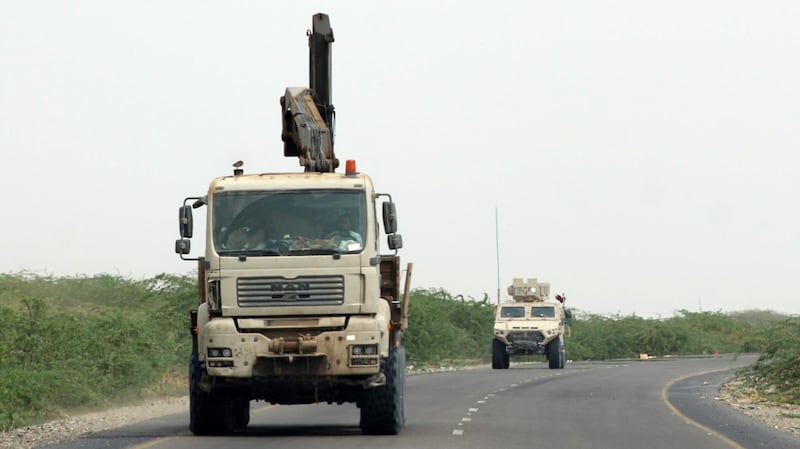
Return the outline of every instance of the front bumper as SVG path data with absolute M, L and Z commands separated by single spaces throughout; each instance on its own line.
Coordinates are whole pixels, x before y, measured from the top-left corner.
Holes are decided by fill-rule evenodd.
M 380 373 L 380 357 L 386 355 L 386 339 L 374 319 L 351 319 L 348 328 L 343 330 L 329 330 L 317 333 L 315 329 L 272 332 L 250 330 L 246 332 L 238 330 L 232 318 L 218 318 L 209 322 L 199 331 L 198 346 L 200 356 L 205 362 L 208 375 L 231 378 L 321 376 L 368 376 Z M 368 346 L 370 354 L 363 354 Z

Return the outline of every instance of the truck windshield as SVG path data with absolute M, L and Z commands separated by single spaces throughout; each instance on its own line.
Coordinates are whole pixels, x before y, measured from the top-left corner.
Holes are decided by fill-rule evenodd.
M 544 317 L 551 318 L 555 317 L 555 311 L 553 307 L 531 307 L 531 317 Z
M 212 218 L 214 249 L 221 255 L 284 256 L 318 254 L 357 253 L 363 251 L 366 225 L 366 200 L 364 191 L 344 190 L 293 190 L 289 191 L 235 191 L 219 192 L 214 196 Z

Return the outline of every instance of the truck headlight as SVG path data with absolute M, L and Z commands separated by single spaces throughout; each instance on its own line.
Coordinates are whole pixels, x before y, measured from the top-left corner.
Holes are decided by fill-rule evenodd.
M 374 343 L 369 345 L 355 345 L 351 346 L 351 354 L 354 356 L 362 356 L 360 355 L 369 356 L 374 356 L 378 354 L 378 347 Z
M 350 366 L 363 366 L 378 365 L 379 354 L 378 349 L 378 345 L 374 344 L 367 345 L 352 345 L 350 348 Z
M 231 349 L 227 348 L 208 348 L 207 355 L 208 353 L 208 357 L 213 358 L 223 357 L 228 358 L 232 357 L 232 353 Z

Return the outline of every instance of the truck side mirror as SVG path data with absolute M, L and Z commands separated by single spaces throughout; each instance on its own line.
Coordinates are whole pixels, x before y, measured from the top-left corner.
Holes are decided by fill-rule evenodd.
M 566 319 L 572 319 L 573 314 L 571 309 L 565 309 L 565 315 Z
M 184 238 L 191 238 L 193 233 L 193 223 L 192 206 L 187 205 L 179 207 L 179 228 L 180 236 Z
M 189 254 L 191 247 L 191 241 L 187 239 L 178 239 L 175 243 L 175 253 L 182 255 Z
M 388 244 L 389 248 L 393 250 L 399 249 L 402 248 L 403 244 L 402 240 L 402 236 L 398 234 L 391 234 L 387 236 Z
M 386 234 L 393 234 L 397 232 L 397 221 L 395 204 L 392 201 L 382 203 L 383 221 L 384 227 Z

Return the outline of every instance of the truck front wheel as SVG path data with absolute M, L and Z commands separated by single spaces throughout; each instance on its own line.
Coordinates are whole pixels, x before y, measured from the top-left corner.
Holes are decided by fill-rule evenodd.
M 234 407 L 236 418 L 235 426 L 237 430 L 241 430 L 246 429 L 249 423 L 250 419 L 250 401 L 244 400 L 235 403 Z
M 190 431 L 195 435 L 223 435 L 232 433 L 237 426 L 237 421 L 242 420 L 232 410 L 233 403 L 220 397 L 214 392 L 204 392 L 197 386 L 202 376 L 202 368 L 197 353 L 192 353 L 189 370 L 190 408 Z M 249 402 L 247 402 L 247 417 L 249 422 Z
M 499 340 L 493 338 L 492 347 L 492 369 L 505 369 L 509 368 L 510 364 L 510 357 L 506 349 L 506 345 Z
M 405 422 L 405 399 L 404 395 L 405 383 L 405 352 L 403 346 L 390 349 L 390 355 L 386 360 L 385 369 L 386 383 L 382 386 L 366 390 L 360 405 L 360 426 L 363 433 L 373 435 L 397 435 Z

